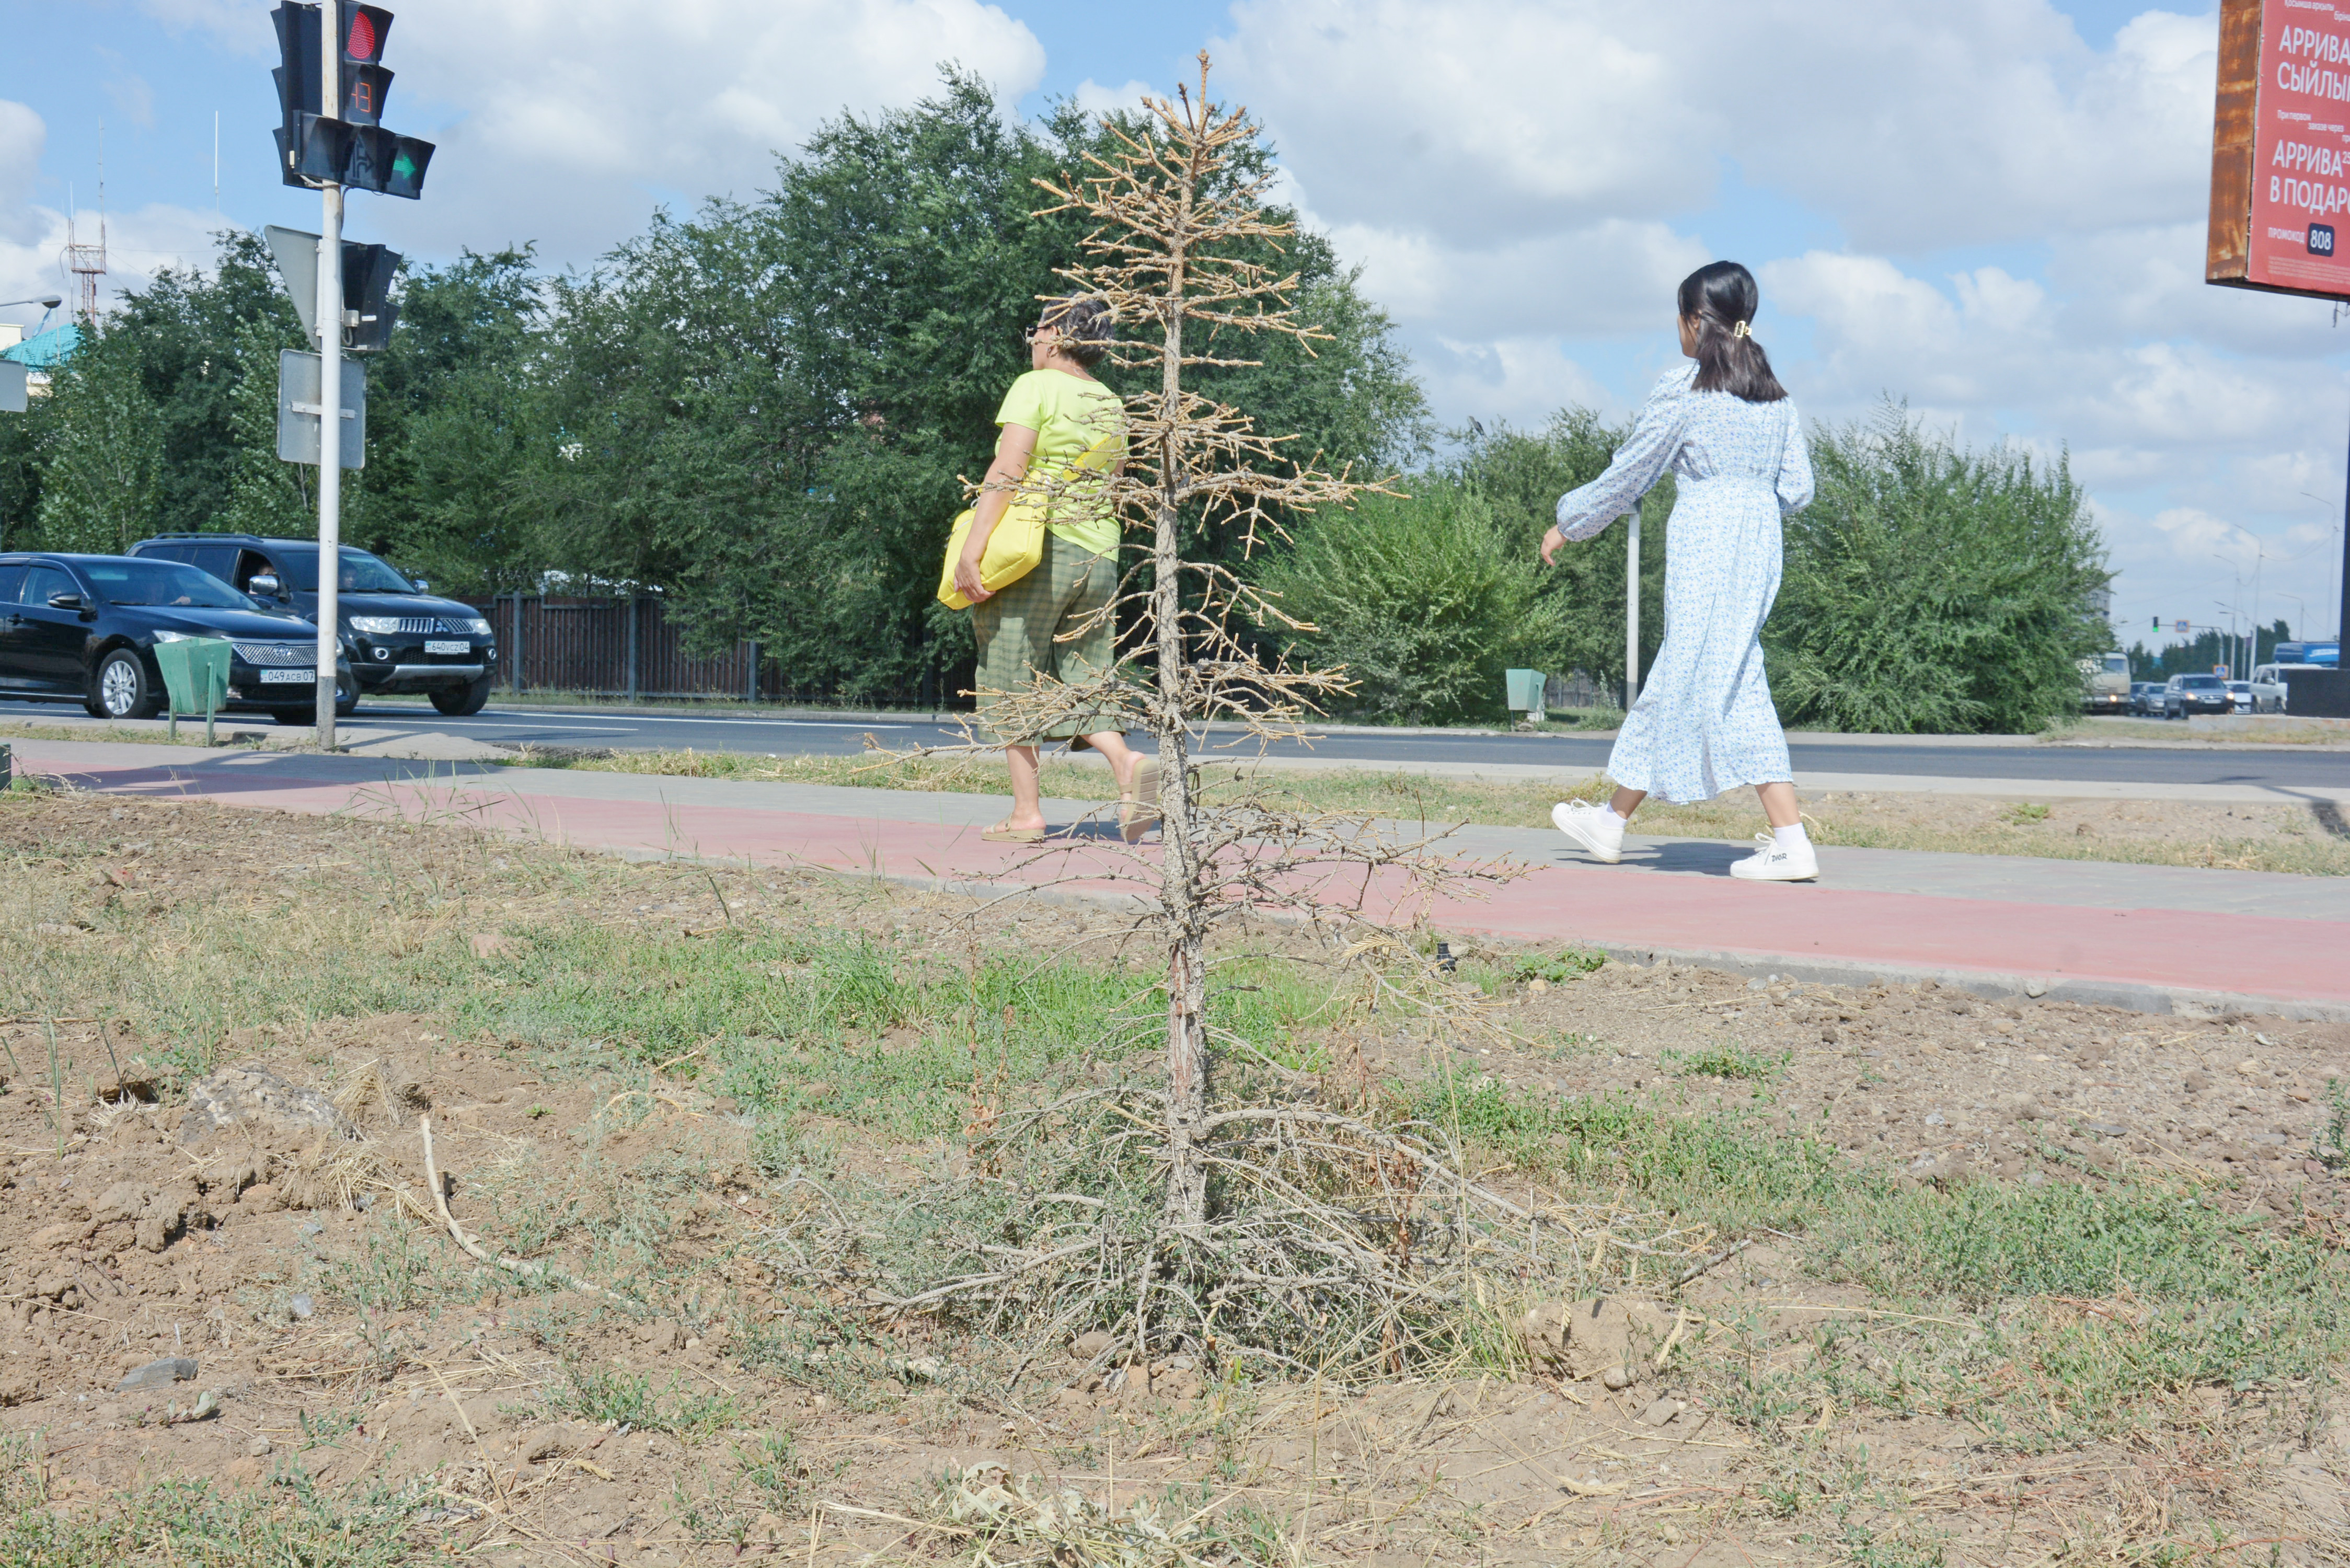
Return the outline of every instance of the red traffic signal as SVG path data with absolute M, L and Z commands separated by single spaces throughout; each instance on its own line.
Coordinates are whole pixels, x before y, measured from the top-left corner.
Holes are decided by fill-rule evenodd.
M 393 17 L 390 12 L 371 5 L 352 5 L 342 7 L 342 57 L 346 65 L 379 65 Z

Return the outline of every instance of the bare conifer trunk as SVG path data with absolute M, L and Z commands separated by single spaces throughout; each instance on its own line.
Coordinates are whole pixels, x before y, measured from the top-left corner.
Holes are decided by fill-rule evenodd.
M 1181 444 L 1184 248 L 1179 240 L 1169 252 L 1161 396 L 1165 418 L 1154 528 L 1152 601 L 1158 702 L 1152 723 L 1161 765 L 1162 844 L 1161 888 L 1170 947 L 1168 983 L 1167 1128 L 1170 1171 L 1162 1217 L 1170 1227 L 1193 1230 L 1206 1220 L 1206 1171 L 1199 1143 L 1208 1109 L 1203 886 L 1192 827 L 1190 790 L 1187 674 L 1182 632 L 1180 523 L 1177 488 L 1187 469 Z M 1180 209 L 1188 221 L 1199 171 L 1197 148 L 1187 163 Z

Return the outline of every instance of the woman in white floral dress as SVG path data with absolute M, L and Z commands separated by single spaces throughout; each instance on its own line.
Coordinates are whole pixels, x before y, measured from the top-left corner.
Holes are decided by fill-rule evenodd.
M 1814 484 L 1797 411 L 1750 331 L 1760 293 L 1746 267 L 1719 261 L 1690 275 L 1679 289 L 1680 347 L 1694 362 L 1660 379 L 1605 474 L 1563 497 L 1541 548 L 1546 565 L 1567 541 L 1589 540 L 1631 509 L 1669 467 L 1678 481 L 1668 540 L 1664 640 L 1642 691 L 1621 727 L 1606 771 L 1617 786 L 1608 806 L 1565 802 L 1552 815 L 1560 830 L 1607 864 L 1619 862 L 1627 819 L 1650 793 L 1677 805 L 1707 800 L 1742 785 L 1754 785 L 1772 828 L 1756 854 L 1731 866 L 1732 875 L 1752 880 L 1815 879 L 1818 861 L 1801 822 L 1786 742 L 1769 693 L 1759 636 L 1781 585 L 1783 518 L 1810 502 Z

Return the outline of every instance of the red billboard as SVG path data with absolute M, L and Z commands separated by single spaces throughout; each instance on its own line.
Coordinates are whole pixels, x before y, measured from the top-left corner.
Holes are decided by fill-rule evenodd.
M 2350 245 L 2350 0 L 2223 0 L 2207 276 L 2210 282 L 2350 300 L 2350 253 L 2337 252 L 2337 233 Z

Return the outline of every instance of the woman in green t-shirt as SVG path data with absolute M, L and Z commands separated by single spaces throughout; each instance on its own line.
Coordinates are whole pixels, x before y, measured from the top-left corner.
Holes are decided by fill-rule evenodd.
M 1090 373 L 1107 353 L 1115 326 L 1107 306 L 1097 298 L 1076 296 L 1048 302 L 1037 325 L 1026 330 L 1033 369 L 1014 381 L 996 417 L 1002 431 L 955 573 L 956 586 L 971 602 L 978 647 L 977 701 L 983 721 L 991 708 L 1040 679 L 1082 682 L 1108 670 L 1116 661 L 1113 601 L 1118 583 L 1118 523 L 1106 494 L 1094 501 L 1084 494 L 1087 474 L 1113 475 L 1122 467 L 1127 451 L 1121 400 Z M 1010 734 L 990 726 L 1006 749 L 1014 803 L 1012 814 L 982 835 L 992 841 L 1036 842 L 1045 834 L 1038 782 L 1038 741 L 1081 737 L 1108 761 L 1120 788 L 1122 831 L 1132 842 L 1156 819 L 1157 763 L 1129 751 L 1118 715 L 1107 710 L 1073 715 L 1044 732 Z M 979 576 L 987 541 L 1033 467 L 1042 479 L 1071 481 L 1050 502 L 1043 556 L 1033 571 L 990 595 Z

